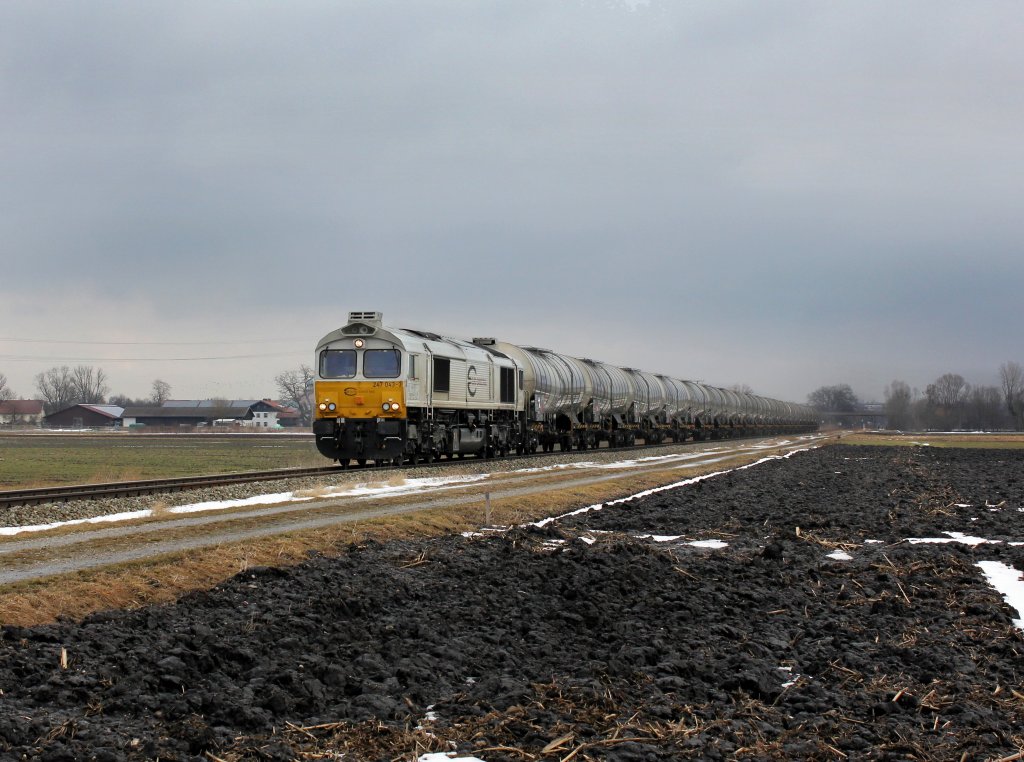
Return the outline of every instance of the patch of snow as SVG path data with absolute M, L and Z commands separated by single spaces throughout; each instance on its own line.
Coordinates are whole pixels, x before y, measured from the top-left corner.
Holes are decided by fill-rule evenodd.
M 417 762 L 484 762 L 477 757 L 473 756 L 468 757 L 464 756 L 449 756 L 455 753 L 438 752 L 423 754 L 418 758 Z
M 984 573 L 988 582 L 1002 595 L 1007 604 L 1016 609 L 1019 617 L 1012 621 L 1018 629 L 1024 629 L 1024 583 L 1021 578 L 1021 573 L 1013 567 L 998 561 L 983 561 L 976 564 Z
M 949 538 L 907 538 L 906 541 L 912 544 L 938 544 L 955 542 L 971 546 L 976 546 L 982 544 L 1001 544 L 1002 541 L 969 536 L 959 532 L 944 532 Z
M 796 683 L 804 676 L 798 673 L 793 673 L 792 667 L 788 666 L 781 666 L 776 669 L 792 676 L 789 680 L 783 683 L 781 687 L 786 688 L 790 687 L 796 684 Z
M 827 558 L 839 561 L 847 561 L 853 559 L 853 557 L 847 553 L 841 550 L 836 550 L 831 553 L 827 554 Z
M 715 549 L 720 549 L 728 547 L 728 544 L 723 541 L 715 539 L 710 540 L 694 541 L 686 543 L 688 546 L 700 548 Z
M 461 486 L 488 478 L 488 474 L 410 479 L 398 485 L 360 483 L 347 487 L 330 487 L 311 495 L 292 492 L 272 493 L 240 499 L 209 501 L 169 507 L 164 512 L 171 514 L 185 514 L 293 502 L 305 502 L 317 499 L 339 497 L 356 497 L 362 499 L 456 488 Z M 15 527 L 0 527 L 0 536 L 11 536 L 23 533 L 44 531 L 64 527 L 92 523 L 117 522 L 148 518 L 154 515 L 153 510 L 145 510 L 104 515 L 85 519 L 78 519 L 46 524 Z
M 665 491 L 676 489 L 694 484 L 709 479 L 736 471 L 749 469 L 770 461 L 788 458 L 795 454 L 808 451 L 809 447 L 793 450 L 784 455 L 773 455 L 762 458 L 752 463 L 732 469 L 713 472 L 643 491 L 627 497 L 603 503 L 594 504 L 557 516 L 548 518 L 528 524 L 541 528 L 552 522 L 569 517 L 603 509 L 609 506 L 617 505 Z
M 22 533 L 37 532 L 68 526 L 123 521 L 150 517 L 153 512 L 147 509 L 138 511 L 104 515 L 83 519 L 78 519 L 39 525 L 30 525 L 11 527 L 0 527 L 0 535 L 11 536 Z

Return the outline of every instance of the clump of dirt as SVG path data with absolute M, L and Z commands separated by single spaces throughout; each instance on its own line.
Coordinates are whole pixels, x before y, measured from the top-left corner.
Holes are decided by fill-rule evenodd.
M 314 557 L 298 567 L 250 569 L 222 585 L 171 604 L 30 629 L 4 627 L 0 646 L 0 748 L 7 757 L 49 760 L 329 759 L 414 760 L 423 752 L 456 750 L 488 761 L 534 759 L 608 760 L 856 758 L 865 759 L 949 759 L 1009 756 L 1023 747 L 1022 639 L 1009 610 L 975 564 L 994 559 L 1024 570 L 1020 510 L 1024 505 L 1024 451 L 858 448 L 835 445 L 537 527 L 500 534 L 353 545 L 336 558 Z M 907 537 L 951 539 L 944 532 L 960 532 L 1000 543 L 910 544 Z M 691 545 L 715 538 L 725 547 Z

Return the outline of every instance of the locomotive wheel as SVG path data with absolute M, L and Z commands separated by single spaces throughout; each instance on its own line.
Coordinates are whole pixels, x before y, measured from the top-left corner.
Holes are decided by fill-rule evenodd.
M 367 459 L 363 458 L 357 458 L 356 461 L 359 466 L 362 467 L 366 465 Z

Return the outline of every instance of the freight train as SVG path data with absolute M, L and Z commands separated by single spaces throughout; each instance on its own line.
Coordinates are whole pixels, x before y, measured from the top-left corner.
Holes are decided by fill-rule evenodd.
M 653 443 L 804 432 L 817 429 L 816 416 L 808 407 L 651 372 L 568 356 L 537 347 L 518 346 L 493 338 L 457 339 L 422 330 L 385 327 L 380 312 L 352 312 L 346 325 L 324 336 L 317 345 L 313 429 L 319 453 L 346 466 L 352 461 L 391 464 L 429 462 L 436 459 L 575 450 L 633 445 L 637 440 Z

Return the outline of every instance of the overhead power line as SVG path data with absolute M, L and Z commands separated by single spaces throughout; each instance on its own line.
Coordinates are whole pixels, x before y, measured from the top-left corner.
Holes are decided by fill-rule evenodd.
M 246 344 L 250 345 L 307 342 L 311 339 L 307 336 L 300 338 L 278 339 L 245 339 L 210 341 L 95 341 L 71 339 L 48 339 L 0 337 L 0 342 L 30 343 L 37 344 L 65 344 L 88 345 L 123 345 L 164 346 L 233 345 Z
M 182 362 L 251 359 L 281 357 L 312 354 L 302 349 L 288 352 L 257 354 L 192 357 L 123 357 L 111 358 L 47 356 L 12 355 L 0 354 L 0 360 L 10 361 L 77 362 L 105 363 L 118 362 Z

